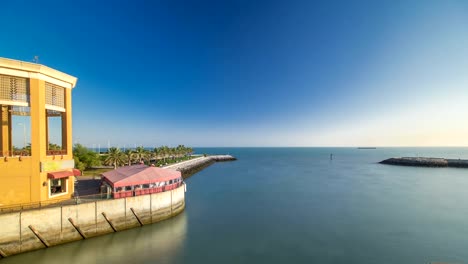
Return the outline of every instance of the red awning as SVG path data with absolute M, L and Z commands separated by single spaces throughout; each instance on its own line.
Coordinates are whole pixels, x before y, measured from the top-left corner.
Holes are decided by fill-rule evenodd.
M 168 181 L 174 179 L 181 178 L 181 172 L 173 170 L 168 169 L 164 169 L 156 167 L 151 167 L 144 165 L 135 165 L 131 166 L 127 166 L 121 167 L 117 169 L 103 173 L 103 180 L 110 184 L 113 188 L 118 187 L 137 185 Z
M 74 172 L 70 171 L 60 171 L 58 172 L 50 172 L 47 174 L 48 178 L 53 179 L 57 179 L 64 178 L 72 176 L 74 176 Z
M 77 169 L 73 169 L 73 175 L 76 176 L 81 176 L 81 171 Z

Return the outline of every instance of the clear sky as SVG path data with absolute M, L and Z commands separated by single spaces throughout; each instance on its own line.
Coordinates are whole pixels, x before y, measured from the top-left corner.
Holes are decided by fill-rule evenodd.
M 37 54 L 41 63 L 78 77 L 78 83 L 73 92 L 73 140 L 89 146 L 94 144 L 127 146 L 142 145 L 146 146 L 183 144 L 193 146 L 468 146 L 468 1 L 431 0 L 409 1 L 241 1 L 40 1 L 5 1 L 1 3 L 0 30 L 0 57 L 29 61 Z

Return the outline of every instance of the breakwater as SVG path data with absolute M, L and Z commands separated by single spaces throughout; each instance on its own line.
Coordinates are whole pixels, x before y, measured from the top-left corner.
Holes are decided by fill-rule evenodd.
M 230 155 L 214 155 L 205 157 L 204 156 L 190 160 L 163 167 L 169 169 L 177 170 L 181 172 L 183 177 L 187 178 L 199 171 L 216 162 L 233 161 L 237 159 Z
M 57 245 L 65 243 L 89 238 L 161 221 L 176 215 L 183 211 L 185 207 L 185 184 L 178 188 L 170 191 L 139 196 L 108 200 L 104 200 L 87 203 L 52 208 L 33 210 L 4 214 L 0 214 L 0 257 L 5 257 L 16 254 Z
M 449 167 L 464 168 L 468 168 L 468 160 L 456 159 L 433 158 L 423 157 L 398 157 L 396 158 L 391 158 L 384 160 L 379 163 L 384 164 L 394 165 L 407 166 L 431 167 Z

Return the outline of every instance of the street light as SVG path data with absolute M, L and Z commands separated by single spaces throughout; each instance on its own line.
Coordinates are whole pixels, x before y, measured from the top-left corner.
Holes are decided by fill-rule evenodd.
M 17 125 L 23 126 L 23 135 L 24 139 L 23 143 L 24 147 L 23 147 L 25 150 L 26 146 L 26 125 L 23 123 L 17 123 Z

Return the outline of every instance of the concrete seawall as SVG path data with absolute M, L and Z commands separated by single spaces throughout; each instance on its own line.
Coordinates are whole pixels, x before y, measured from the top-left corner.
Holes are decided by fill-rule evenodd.
M 201 157 L 190 160 L 175 164 L 163 167 L 166 168 L 180 171 L 183 177 L 185 178 L 189 177 L 199 171 L 216 162 L 233 161 L 237 159 L 230 155 L 214 155 L 212 156 Z
M 105 200 L 82 204 L 36 210 L 24 211 L 5 214 L 0 214 L 0 256 L 4 257 L 33 250 L 50 247 L 56 245 L 106 234 L 161 221 L 176 215 L 183 211 L 185 207 L 185 184 L 176 189 L 166 192 L 109 200 Z
M 0 258 L 6 257 L 16 254 L 98 236 L 161 221 L 176 215 L 183 211 L 185 207 L 185 184 L 178 188 L 166 192 L 109 200 L 102 200 L 80 204 L 0 214 Z M 215 162 L 230 161 L 237 159 L 229 155 L 215 155 L 213 156 L 201 157 L 167 166 L 163 168 L 179 170 L 185 179 L 190 176 Z
M 379 163 L 384 164 L 394 165 L 407 166 L 431 167 L 451 167 L 464 168 L 468 168 L 468 160 L 456 159 L 433 158 L 419 157 L 399 157 L 397 158 L 391 158 L 384 160 Z

